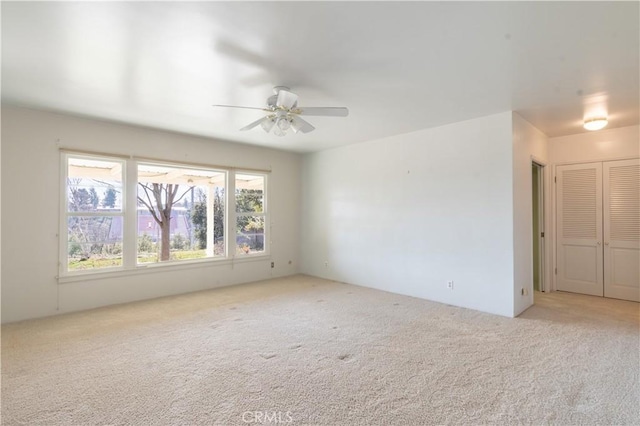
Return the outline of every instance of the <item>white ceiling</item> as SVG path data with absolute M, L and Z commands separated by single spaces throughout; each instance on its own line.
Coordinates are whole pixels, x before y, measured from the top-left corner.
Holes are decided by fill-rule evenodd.
M 494 2 L 422 2 L 301 2 L 213 3 L 133 2 L 103 3 L 85 2 L 2 2 L 2 101 L 9 103 L 301 152 L 313 151 L 427 128 L 510 110 L 516 111 L 550 137 L 582 132 L 583 117 L 593 111 L 607 111 L 611 128 L 639 124 L 640 35 L 638 2 Z M 300 96 L 299 106 L 346 106 L 351 110 L 348 118 L 308 117 L 317 131 L 280 138 L 256 128 L 245 133 L 237 130 L 262 115 L 259 111 L 214 109 L 211 104 L 263 106 L 274 85 L 287 85 Z

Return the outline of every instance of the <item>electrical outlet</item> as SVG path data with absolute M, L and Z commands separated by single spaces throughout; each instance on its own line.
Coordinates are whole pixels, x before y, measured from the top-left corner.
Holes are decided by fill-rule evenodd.
M 454 288 L 454 281 L 448 281 L 447 284 L 447 288 L 449 288 L 451 290 L 455 289 Z
M 325 268 L 329 267 L 328 266 L 328 261 L 325 261 L 324 264 Z

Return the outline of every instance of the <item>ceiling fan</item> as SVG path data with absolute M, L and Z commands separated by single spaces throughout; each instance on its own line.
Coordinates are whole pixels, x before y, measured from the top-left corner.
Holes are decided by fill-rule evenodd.
M 349 116 L 347 107 L 298 107 L 298 95 L 292 93 L 287 86 L 277 86 L 273 89 L 275 94 L 267 98 L 267 107 L 252 107 L 225 105 L 212 105 L 216 107 L 237 108 L 259 110 L 266 112 L 266 116 L 255 121 L 240 129 L 242 131 L 249 130 L 260 125 L 267 134 L 273 129 L 276 136 L 285 136 L 290 129 L 297 133 L 299 132 L 306 133 L 313 131 L 315 127 L 299 116 L 320 116 L 343 117 Z

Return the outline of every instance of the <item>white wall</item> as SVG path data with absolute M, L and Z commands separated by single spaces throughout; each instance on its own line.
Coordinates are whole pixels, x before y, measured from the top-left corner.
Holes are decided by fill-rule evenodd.
M 551 138 L 549 140 L 549 156 L 551 163 L 556 164 L 612 160 L 624 158 L 636 158 L 640 156 L 640 126 L 630 126 L 621 128 L 610 129 L 567 136 Z
M 1 319 L 2 307 L 1 309 L 2 303 L 2 291 L 1 293 L 2 285 L 2 275 L 0 271 L 0 317 Z M 1 177 L 2 173 L 0 172 L 0 224 L 2 223 L 2 217 L 1 210 L 2 212 L 1 191 Z M 0 134 L 0 171 L 1 171 L 2 157 L 2 138 Z M 2 261 L 1 248 L 2 244 L 0 244 L 0 265 L 3 265 Z M 3 226 L 0 225 L 0 241 L 2 241 L 1 230 Z M 0 124 L 2 119 L 2 112 L 0 109 Z
M 545 134 L 540 131 L 517 114 L 513 113 L 513 223 L 514 237 L 513 241 L 514 255 L 514 277 L 513 281 L 514 309 L 514 316 L 518 315 L 533 304 L 533 275 L 532 262 L 533 256 L 532 249 L 533 245 L 532 236 L 532 158 L 546 166 L 548 162 L 548 139 Z M 549 166 L 544 168 L 545 180 L 545 199 L 549 197 Z M 545 253 L 547 258 L 551 252 L 549 241 L 545 241 Z M 549 209 L 550 204 L 547 200 L 545 204 L 546 215 L 547 219 L 551 213 Z M 545 273 L 545 280 L 550 280 L 549 275 Z M 521 294 L 523 289 L 526 289 L 525 295 Z
M 302 271 L 312 275 L 375 288 L 507 316 L 514 315 L 514 282 L 512 113 L 508 112 L 482 118 L 306 155 L 303 167 L 303 190 Z M 447 289 L 447 280 L 454 280 L 454 291 Z
M 7 322 L 106 305 L 186 292 L 297 273 L 299 260 L 300 156 L 296 154 L 129 126 L 15 107 L 2 107 L 2 214 L 2 321 Z M 271 258 L 251 262 L 158 270 L 158 272 L 58 284 L 56 277 L 58 269 L 59 189 L 60 158 L 58 147 L 198 163 L 250 168 L 271 169 L 269 185 L 269 206 L 272 230 Z M 270 268 L 270 261 L 275 261 L 275 269 Z

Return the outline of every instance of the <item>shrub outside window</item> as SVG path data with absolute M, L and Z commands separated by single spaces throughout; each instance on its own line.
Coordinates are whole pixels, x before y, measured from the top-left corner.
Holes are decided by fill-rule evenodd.
M 66 173 L 64 210 L 66 227 L 65 262 L 66 270 L 73 271 L 123 267 L 123 230 L 124 220 L 123 197 L 123 174 L 124 164 L 123 160 L 67 155 L 66 160 Z
M 235 195 L 236 217 L 236 253 L 242 255 L 261 253 L 265 252 L 267 239 L 265 234 L 266 212 L 265 194 L 266 192 L 266 176 L 256 174 L 240 173 L 235 175 Z
M 149 263 L 210 257 L 225 255 L 224 227 L 224 205 L 226 172 L 221 171 L 179 167 L 171 165 L 164 165 L 139 163 L 137 167 L 138 180 L 137 185 L 137 263 Z
M 268 248 L 266 184 L 268 177 L 264 174 L 204 167 L 90 154 L 62 152 L 62 175 L 61 235 L 65 236 L 60 240 L 62 275 L 115 270 L 128 270 L 168 262 L 180 262 L 216 258 L 227 259 L 249 255 L 266 254 Z M 233 192 L 228 195 L 227 186 L 230 181 Z M 229 234 L 227 226 L 234 226 Z

